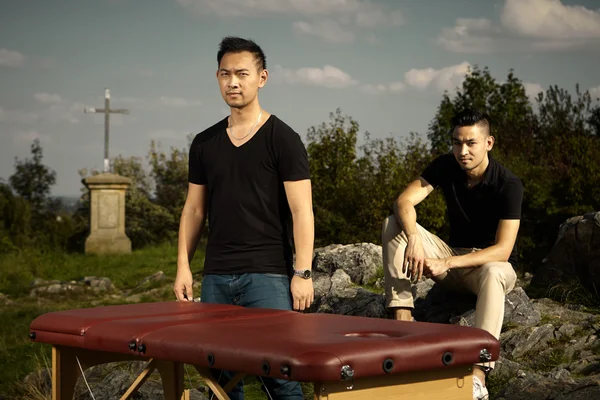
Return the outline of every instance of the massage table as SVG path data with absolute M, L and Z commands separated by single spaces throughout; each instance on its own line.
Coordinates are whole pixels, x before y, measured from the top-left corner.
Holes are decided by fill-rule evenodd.
M 309 313 L 202 303 L 173 301 L 107 306 L 51 312 L 37 317 L 30 325 L 30 341 L 52 345 L 52 400 L 72 399 L 76 382 L 86 368 L 110 362 L 133 360 L 145 360 L 147 365 L 121 399 L 129 399 L 155 369 L 160 373 L 166 400 L 184 400 L 189 398 L 189 389 L 184 389 L 184 364 L 194 366 L 218 399 L 228 400 L 227 392 L 244 376 L 271 377 L 313 383 L 315 400 L 396 399 L 458 400 L 472 398 L 472 364 L 497 360 L 500 348 L 498 341 L 486 331 L 470 327 L 318 313 Z M 233 371 L 235 375 L 227 385 L 221 387 L 210 373 L 210 369 Z

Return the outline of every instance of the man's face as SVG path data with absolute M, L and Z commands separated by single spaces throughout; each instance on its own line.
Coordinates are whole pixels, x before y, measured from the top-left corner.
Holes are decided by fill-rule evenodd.
M 237 53 L 227 53 L 222 57 L 219 69 L 217 72 L 217 77 L 223 98 L 230 108 L 240 108 L 244 107 L 253 101 L 256 97 L 259 89 L 265 85 L 268 74 L 266 69 L 258 70 L 254 57 L 250 52 L 245 51 Z
M 453 153 L 456 159 L 463 170 L 469 171 L 478 167 L 487 158 L 487 152 L 491 150 L 494 142 L 494 138 L 488 135 L 486 130 L 476 125 L 472 126 L 457 127 L 453 134 Z

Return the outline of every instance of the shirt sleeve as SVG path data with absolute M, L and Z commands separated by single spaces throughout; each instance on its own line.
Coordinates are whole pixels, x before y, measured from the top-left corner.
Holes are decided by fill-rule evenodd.
M 203 185 L 207 184 L 207 180 L 205 172 L 203 165 L 201 161 L 201 153 L 202 155 L 201 143 L 198 135 L 192 142 L 189 152 L 188 169 L 188 182 L 199 185 Z
M 441 185 L 443 181 L 443 174 L 447 171 L 449 167 L 449 163 L 447 162 L 448 156 L 446 155 L 441 155 L 432 161 L 425 169 L 420 176 L 424 179 L 431 185 L 435 188 Z
M 309 165 L 307 151 L 299 135 L 284 124 L 280 124 L 281 130 L 275 130 L 278 158 L 278 166 L 280 175 L 283 181 L 294 181 L 310 179 Z
M 502 200 L 501 207 L 501 212 L 500 219 L 521 219 L 522 205 L 524 190 L 521 180 L 517 179 L 512 179 L 507 181 L 500 192 Z

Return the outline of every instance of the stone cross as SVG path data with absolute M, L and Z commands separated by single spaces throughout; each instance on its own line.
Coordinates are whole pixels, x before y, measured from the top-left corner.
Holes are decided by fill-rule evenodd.
M 129 114 L 129 110 L 125 109 L 110 109 L 110 91 L 107 87 L 105 90 L 105 105 L 104 109 L 92 108 L 85 108 L 84 113 L 105 113 L 105 123 L 104 158 L 104 168 L 103 172 L 109 172 L 109 136 L 110 114 Z

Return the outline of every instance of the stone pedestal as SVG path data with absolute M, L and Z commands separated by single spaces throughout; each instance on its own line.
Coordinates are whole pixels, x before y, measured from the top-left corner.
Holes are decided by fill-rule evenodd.
M 104 173 L 87 178 L 83 181 L 90 193 L 90 233 L 85 243 L 85 252 L 98 254 L 115 253 L 131 253 L 131 242 L 125 232 L 125 194 L 132 182 L 129 178 L 110 173 Z

